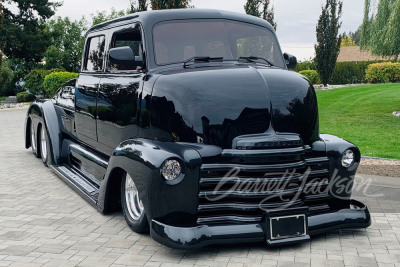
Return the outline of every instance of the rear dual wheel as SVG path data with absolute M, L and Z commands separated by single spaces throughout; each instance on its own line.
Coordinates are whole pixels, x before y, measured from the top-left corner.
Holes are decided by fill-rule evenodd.
M 42 124 L 38 126 L 38 130 L 36 133 L 34 129 L 33 123 L 31 123 L 30 136 L 31 134 L 31 145 L 33 154 L 37 157 L 42 159 L 44 165 L 48 167 L 52 164 L 52 153 L 48 136 L 46 126 Z
M 40 158 L 40 153 L 37 149 L 37 135 L 36 135 L 34 127 L 33 122 L 31 122 L 30 136 L 31 140 L 31 146 L 33 154 L 38 158 Z

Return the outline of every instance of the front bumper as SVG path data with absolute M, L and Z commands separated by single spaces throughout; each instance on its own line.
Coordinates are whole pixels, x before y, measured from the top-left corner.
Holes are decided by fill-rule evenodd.
M 266 242 L 265 226 L 261 223 L 232 224 L 226 225 L 222 224 L 208 225 L 198 225 L 190 227 L 178 227 L 165 224 L 153 219 L 151 223 L 151 235 L 153 239 L 167 246 L 178 249 L 197 249 L 209 245 L 233 243 Z M 314 235 L 341 229 L 368 228 L 371 224 L 371 218 L 368 208 L 362 203 L 355 200 L 351 200 L 348 208 L 330 212 L 308 216 L 308 235 Z M 273 245 L 280 245 L 303 241 L 309 239 L 307 238 L 300 238 L 282 239 L 278 242 Z

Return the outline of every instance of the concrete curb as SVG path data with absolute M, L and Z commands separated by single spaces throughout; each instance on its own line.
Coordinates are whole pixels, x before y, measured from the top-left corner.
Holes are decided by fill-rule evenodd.
M 360 158 L 367 159 L 374 159 L 383 160 L 387 160 L 391 161 L 400 162 L 400 160 L 398 159 L 393 159 L 385 158 L 375 157 L 363 156 Z
M 368 183 L 374 186 L 386 187 L 391 188 L 399 188 L 400 190 L 400 177 L 390 177 L 373 175 L 359 174 L 357 174 L 355 178 L 355 183 L 357 184 Z

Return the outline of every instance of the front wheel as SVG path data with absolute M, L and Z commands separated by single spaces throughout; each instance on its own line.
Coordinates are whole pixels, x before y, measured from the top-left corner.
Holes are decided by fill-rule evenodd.
M 139 196 L 138 190 L 133 180 L 129 174 L 125 174 L 122 180 L 121 185 L 121 200 L 123 212 L 126 221 L 130 228 L 134 231 L 138 233 L 145 233 L 149 231 L 149 226 L 143 204 Z

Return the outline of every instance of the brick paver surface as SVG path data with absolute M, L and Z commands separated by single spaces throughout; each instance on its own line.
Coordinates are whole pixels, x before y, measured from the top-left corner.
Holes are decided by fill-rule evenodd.
M 377 187 L 369 187 L 370 194 L 385 194 L 380 197 L 365 197 L 362 192 L 358 192 L 356 197 L 369 205 L 373 216 L 373 225 L 366 230 L 346 231 L 334 232 L 326 235 L 315 237 L 309 242 L 297 245 L 277 248 L 269 248 L 261 244 L 220 246 L 210 247 L 196 251 L 185 251 L 175 250 L 159 245 L 147 235 L 138 235 L 129 229 L 120 213 L 105 216 L 99 213 L 47 168 L 23 146 L 23 128 L 26 109 L 0 110 L 0 266 L 129 266 L 173 266 L 177 265 L 188 266 L 323 266 L 400 266 L 400 190 Z

